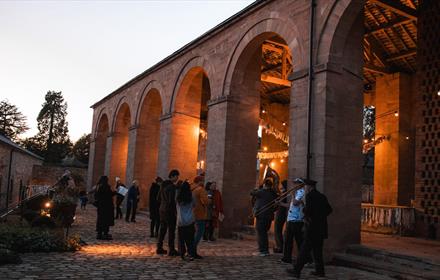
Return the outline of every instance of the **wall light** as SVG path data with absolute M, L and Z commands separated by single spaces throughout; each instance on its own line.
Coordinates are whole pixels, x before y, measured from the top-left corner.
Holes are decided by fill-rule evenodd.
M 266 151 L 269 149 L 267 147 L 263 147 L 263 150 Z
M 394 114 L 395 117 L 398 117 L 399 115 L 398 111 L 395 111 Z

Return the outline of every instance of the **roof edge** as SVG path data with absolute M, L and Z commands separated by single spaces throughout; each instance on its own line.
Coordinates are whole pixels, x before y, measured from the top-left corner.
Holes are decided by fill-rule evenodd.
M 260 8 L 275 0 L 257 0 L 246 7 L 214 27 L 210 29 L 195 39 L 191 41 L 171 54 L 141 73 L 136 76 L 112 92 L 97 102 L 93 104 L 90 108 L 94 109 L 105 101 L 117 94 L 124 89 L 130 86 L 146 76 L 166 65 L 170 62 L 175 59 L 179 56 L 184 52 L 189 50 L 197 46 L 210 38 L 211 38 L 226 28 L 235 23 L 239 20 L 241 16 L 252 12 Z

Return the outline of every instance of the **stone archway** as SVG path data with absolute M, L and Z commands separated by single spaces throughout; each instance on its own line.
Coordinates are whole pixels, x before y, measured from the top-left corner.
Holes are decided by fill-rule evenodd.
M 98 123 L 94 137 L 94 149 L 93 168 L 93 172 L 91 182 L 92 185 L 96 184 L 100 177 L 105 174 L 105 162 L 106 156 L 107 140 L 109 133 L 109 123 L 108 118 L 106 114 L 102 114 L 99 119 Z
M 131 114 L 130 109 L 128 104 L 124 102 L 119 107 L 115 114 L 113 131 L 112 136 L 112 146 L 110 163 L 109 182 L 113 185 L 115 177 L 120 177 L 124 184 L 128 185 L 132 182 L 126 182 L 126 177 L 128 154 L 129 130 L 131 123 Z
M 177 85 L 172 104 L 173 105 L 172 112 L 171 128 L 170 132 L 171 142 L 169 149 L 169 169 L 179 169 L 182 179 L 191 179 L 199 173 L 203 173 L 206 165 L 206 135 L 208 115 L 208 110 L 207 103 L 211 95 L 210 83 L 205 70 L 200 66 L 194 66 L 186 71 Z
M 140 199 L 140 207 L 145 209 L 148 205 L 149 197 L 149 187 L 155 178 L 157 171 L 160 135 L 160 118 L 162 114 L 162 101 L 159 90 L 156 88 L 147 87 L 142 100 L 139 105 L 136 138 L 134 173 L 134 179 L 139 182 L 141 196 Z

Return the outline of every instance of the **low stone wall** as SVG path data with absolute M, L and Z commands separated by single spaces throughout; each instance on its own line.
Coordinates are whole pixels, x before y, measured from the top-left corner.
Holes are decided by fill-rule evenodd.
M 40 166 L 34 165 L 32 171 L 32 176 L 31 185 L 47 185 L 51 186 L 55 184 L 62 176 L 66 170 L 69 170 L 74 181 L 76 186 L 81 190 L 86 189 L 87 177 L 87 168 L 66 167 L 52 166 Z

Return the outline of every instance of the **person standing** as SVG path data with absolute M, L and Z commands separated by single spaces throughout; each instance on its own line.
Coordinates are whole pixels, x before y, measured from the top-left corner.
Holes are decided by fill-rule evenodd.
M 201 176 L 196 176 L 194 180 L 192 191 L 194 198 L 194 214 L 195 218 L 196 230 L 194 239 L 194 243 L 195 253 L 194 257 L 198 259 L 202 258 L 198 253 L 197 249 L 198 245 L 204 234 L 206 224 L 207 214 L 207 207 L 209 202 L 208 195 L 204 187 L 204 178 Z
M 138 182 L 137 180 L 134 180 L 132 185 L 128 191 L 127 196 L 127 203 L 126 216 L 125 218 L 126 222 L 136 222 L 136 216 L 137 206 L 139 201 L 140 193 L 139 189 Z M 130 213 L 131 215 L 131 220 L 130 217 Z
M 217 189 L 216 182 L 208 182 L 205 188 L 207 192 L 209 201 L 208 208 L 208 215 L 206 230 L 204 236 L 204 240 L 215 241 L 214 234 L 215 229 L 219 226 L 219 223 L 222 218 L 220 217 L 224 217 L 223 210 L 223 203 L 221 193 Z
M 176 199 L 177 217 L 178 235 L 179 245 L 179 249 L 182 260 L 194 260 L 195 254 L 194 244 L 195 224 L 194 226 L 195 220 L 193 212 L 194 202 L 193 197 L 191 191 L 191 187 L 189 183 L 184 181 L 177 191 Z M 188 258 L 184 258 L 187 251 L 188 253 Z
M 125 197 L 124 195 L 123 195 L 119 192 L 121 187 L 124 187 L 125 189 L 125 185 L 124 185 L 119 177 L 117 177 L 115 178 L 116 182 L 116 188 L 115 186 L 116 194 L 116 219 L 119 219 L 123 217 L 121 206 L 122 203 Z
M 293 241 L 295 240 L 297 247 L 297 251 L 299 254 L 301 246 L 303 242 L 303 236 L 304 216 L 303 212 L 305 195 L 305 190 L 301 183 L 299 183 L 300 188 L 293 192 L 290 202 L 290 206 L 288 211 L 284 245 L 282 262 L 287 263 L 292 263 L 292 259 Z
M 293 269 L 288 269 L 287 272 L 294 275 L 298 279 L 301 272 L 309 257 L 311 252 L 313 252 L 313 257 L 315 264 L 315 270 L 312 274 L 319 277 L 325 277 L 325 274 L 323 258 L 323 247 L 324 239 L 328 238 L 328 230 L 327 217 L 332 212 L 332 208 L 328 202 L 327 197 L 316 189 L 316 181 L 305 179 L 300 180 L 304 182 L 306 194 L 304 211 L 305 233 L 305 239 L 300 250 L 299 256 Z
M 256 189 L 251 192 L 251 196 L 255 198 L 254 212 L 256 220 L 256 225 L 257 237 L 259 253 L 258 255 L 263 257 L 269 255 L 268 240 L 268 232 L 270 228 L 272 221 L 274 218 L 274 207 L 266 207 L 269 205 L 277 198 L 277 194 L 273 189 L 273 180 L 270 178 L 265 178 L 262 188 Z
M 159 204 L 158 195 L 163 181 L 161 177 L 157 177 L 150 187 L 149 196 L 149 202 L 150 224 L 150 237 L 158 237 L 159 235 L 160 218 L 159 215 Z
M 163 249 L 163 243 L 165 236 L 168 230 L 168 245 L 169 249 L 168 256 L 178 256 L 179 254 L 175 249 L 175 235 L 177 214 L 176 211 L 176 184 L 178 181 L 180 174 L 178 170 L 171 170 L 169 174 L 168 179 L 163 182 L 158 196 L 160 201 L 159 211 L 160 219 L 160 225 L 159 236 L 156 253 L 159 254 L 165 254 L 168 252 Z
M 289 208 L 288 197 L 286 197 L 279 203 L 278 208 L 276 212 L 274 226 L 274 234 L 276 247 L 273 249 L 274 253 L 283 253 L 284 242 L 283 233 L 284 224 L 286 223 L 288 208 Z M 283 180 L 281 183 L 281 186 L 279 191 L 281 195 L 287 191 L 287 180 Z
M 108 240 L 112 240 L 112 236 L 109 233 L 109 227 L 114 225 L 114 214 L 113 195 L 115 195 L 115 192 L 111 190 L 111 188 L 108 182 L 108 176 L 101 176 L 98 183 L 95 191 L 94 196 L 96 202 L 97 210 L 97 221 L 96 223 L 97 239 Z

